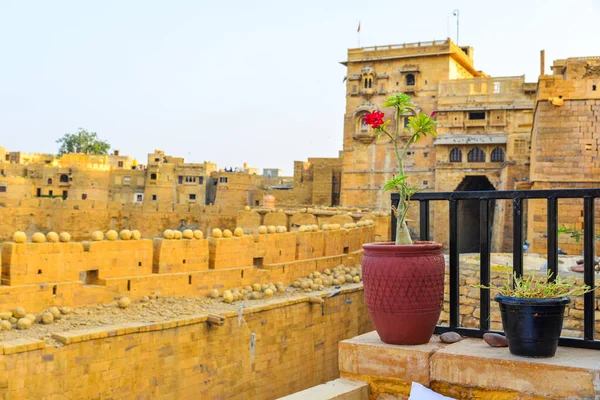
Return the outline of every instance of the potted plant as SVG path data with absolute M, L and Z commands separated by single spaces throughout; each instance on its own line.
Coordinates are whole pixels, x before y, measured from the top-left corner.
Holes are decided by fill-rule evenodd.
M 553 357 L 556 352 L 562 328 L 565 307 L 570 301 L 569 296 L 580 296 L 592 290 L 588 285 L 576 286 L 576 280 L 574 276 L 564 279 L 558 276 L 552 281 L 549 274 L 547 278 L 541 277 L 537 279 L 532 275 L 527 278 L 513 276 L 501 287 L 485 287 L 480 285 L 476 287 L 499 291 L 494 299 L 499 303 L 504 331 L 507 339 L 510 352 L 515 355 L 530 357 Z
M 406 216 L 410 206 L 411 197 L 419 191 L 419 187 L 409 185 L 408 176 L 404 168 L 404 160 L 411 145 L 427 135 L 436 136 L 433 115 L 428 116 L 422 113 L 415 113 L 415 107 L 408 95 L 400 93 L 392 97 L 388 97 L 382 107 L 393 109 L 395 118 L 395 128 L 391 133 L 388 129 L 390 120 L 384 121 L 384 113 L 376 110 L 364 116 L 364 122 L 373 128 L 377 140 L 383 136 L 388 137 L 393 145 L 393 150 L 398 163 L 398 173 L 385 183 L 384 190 L 397 191 L 400 199 L 398 206 L 391 206 L 397 221 L 396 242 L 373 243 L 363 245 L 364 253 L 362 262 L 365 299 L 369 314 L 382 341 L 391 344 L 423 344 L 430 340 L 440 315 L 443 302 L 445 264 L 440 243 L 428 242 L 412 242 L 406 222 Z M 399 121 L 408 115 L 408 122 L 403 129 Z

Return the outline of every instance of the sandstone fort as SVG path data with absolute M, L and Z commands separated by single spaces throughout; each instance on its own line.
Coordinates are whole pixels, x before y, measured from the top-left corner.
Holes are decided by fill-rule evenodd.
M 546 74 L 546 57 L 541 51 L 539 80 L 526 83 L 524 76 L 491 76 L 475 68 L 475 49 L 446 40 L 348 49 L 346 61 L 344 123 L 338 158 L 310 158 L 294 162 L 294 176 L 281 176 L 279 166 L 261 171 L 235 159 L 232 167 L 196 162 L 155 149 L 142 161 L 113 150 L 111 155 L 69 153 L 61 156 L 0 147 L 0 319 L 0 399 L 116 398 L 267 399 L 289 395 L 341 377 L 367 382 L 348 391 L 404 396 L 409 389 L 397 363 L 408 362 L 388 349 L 364 350 L 364 336 L 338 344 L 374 329 L 365 310 L 360 266 L 364 243 L 391 239 L 391 195 L 382 188 L 398 168 L 389 139 L 377 138 L 362 118 L 374 110 L 382 111 L 386 97 L 402 92 L 412 96 L 416 111 L 435 116 L 437 137 L 427 137 L 411 148 L 406 163 L 411 182 L 426 192 L 442 192 L 600 188 L 600 56 L 552 60 L 551 74 Z M 476 327 L 480 323 L 479 290 L 469 286 L 479 282 L 477 253 L 481 252 L 478 199 L 459 202 L 461 270 L 461 326 Z M 413 381 L 431 380 L 436 388 L 449 395 L 516 398 L 522 387 L 494 388 L 452 381 L 445 374 L 460 362 L 439 350 L 439 364 L 424 376 L 410 375 Z M 495 255 L 492 280 L 504 276 L 504 254 L 513 250 L 513 209 L 509 201 L 491 201 L 492 251 Z M 584 245 L 577 234 L 585 228 L 582 199 L 559 200 L 558 224 L 569 232 L 558 236 L 558 246 L 568 255 L 580 257 Z M 547 253 L 547 202 L 532 199 L 524 205 L 524 235 L 530 253 Z M 449 211 L 446 203 L 434 203 L 430 209 L 431 238 L 449 247 Z M 565 398 L 574 389 L 587 396 L 598 380 L 582 378 L 553 397 L 540 384 L 528 392 L 529 398 Z M 571 304 L 563 329 L 575 338 L 583 334 L 583 300 L 577 299 Z M 420 211 L 417 203 L 408 216 L 412 236 L 420 237 Z M 431 347 L 404 367 L 411 374 L 438 349 Z M 489 315 L 493 330 L 501 330 L 498 308 Z M 553 377 L 558 367 L 539 366 Z M 449 319 L 447 299 L 441 321 Z M 531 365 L 520 365 L 519 373 L 525 373 Z M 542 266 L 543 258 L 527 261 Z M 411 114 L 402 116 L 403 127 Z

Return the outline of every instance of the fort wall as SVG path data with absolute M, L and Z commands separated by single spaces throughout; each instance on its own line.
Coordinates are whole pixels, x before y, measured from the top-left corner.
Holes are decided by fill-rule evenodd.
M 349 265 L 360 264 L 362 257 L 361 244 L 374 241 L 375 226 L 371 225 L 346 230 L 319 232 L 307 232 L 245 235 L 244 237 L 170 240 L 159 238 L 154 239 L 55 243 L 4 243 L 1 252 L 0 310 L 8 311 L 20 305 L 30 312 L 39 312 L 51 306 L 76 306 L 111 302 L 117 297 L 125 295 L 135 299 L 158 292 L 165 296 L 207 295 L 211 289 L 229 289 L 253 284 L 280 281 L 286 285 L 303 276 L 342 264 Z
M 61 342 L 61 346 L 46 346 L 43 341 L 21 339 L 0 344 L 0 398 L 48 399 L 56 397 L 89 398 L 91 393 L 100 398 L 255 399 L 270 399 L 293 393 L 338 377 L 338 342 L 372 330 L 372 325 L 365 308 L 362 288 L 343 290 L 340 295 L 325 300 L 324 306 L 312 304 L 306 296 L 291 300 L 280 300 L 244 311 L 240 320 L 236 312 L 226 314 L 223 326 L 210 326 L 205 314 L 163 323 L 135 323 L 55 334 L 54 338 Z

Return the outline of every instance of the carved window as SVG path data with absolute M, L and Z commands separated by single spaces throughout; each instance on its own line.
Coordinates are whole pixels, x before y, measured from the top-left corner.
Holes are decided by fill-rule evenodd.
M 368 89 L 372 88 L 372 77 L 365 77 L 364 80 L 364 88 Z
M 118 161 L 118 167 L 122 167 L 121 168 L 124 166 L 124 162 L 122 161 Z
M 155 173 L 151 173 L 150 178 L 152 180 L 156 180 L 157 178 L 157 174 Z
M 499 147 L 495 147 L 497 148 L 494 148 L 491 154 L 491 161 L 494 162 L 503 162 L 504 160 L 504 151 Z
M 499 94 L 501 90 L 501 86 L 500 82 L 496 82 L 498 81 L 494 82 L 493 83 L 493 93 L 495 94 Z
M 7 187 L 5 186 L 0 186 L 0 192 L 5 193 L 7 191 Z
M 450 162 L 462 162 L 462 153 L 460 149 L 456 148 L 455 148 L 451 150 L 450 155 Z
M 69 182 L 69 178 L 68 175 L 64 174 L 61 174 L 59 179 L 61 183 L 67 183 Z
M 468 162 L 485 162 L 485 158 L 486 156 L 484 151 L 477 147 L 476 147 L 469 151 L 468 156 Z
M 405 78 L 406 86 L 414 86 L 415 84 L 415 76 L 412 74 L 407 74 Z
M 48 185 L 52 185 L 53 181 L 51 178 L 48 178 L 47 183 Z

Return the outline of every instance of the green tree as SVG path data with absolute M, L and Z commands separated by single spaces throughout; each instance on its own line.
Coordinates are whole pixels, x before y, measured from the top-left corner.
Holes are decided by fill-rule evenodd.
M 95 132 L 89 132 L 80 127 L 78 132 L 74 134 L 67 133 L 61 138 L 55 141 L 61 145 L 57 153 L 60 156 L 67 153 L 79 153 L 90 154 L 107 155 L 109 150 L 111 147 L 108 141 L 100 140 Z

